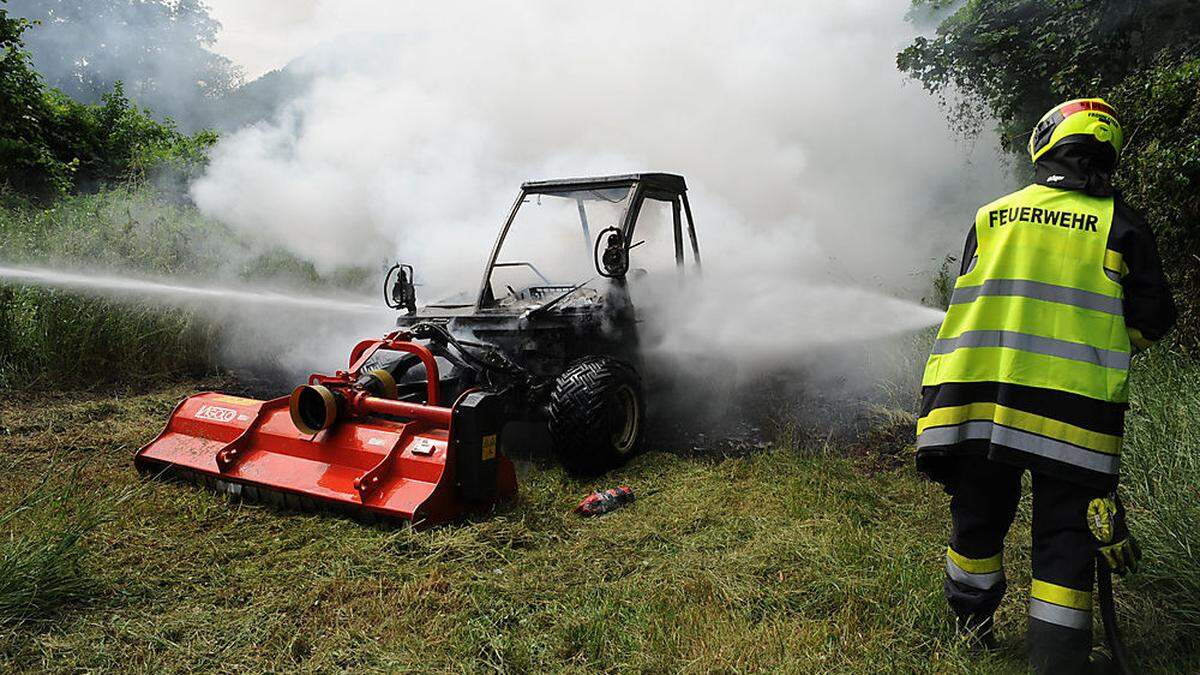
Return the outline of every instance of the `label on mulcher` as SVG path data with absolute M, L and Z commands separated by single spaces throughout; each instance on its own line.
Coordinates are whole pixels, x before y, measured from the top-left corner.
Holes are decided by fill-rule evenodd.
M 238 415 L 237 411 L 233 409 L 209 405 L 202 405 L 193 416 L 197 419 L 203 419 L 221 422 L 232 422 Z

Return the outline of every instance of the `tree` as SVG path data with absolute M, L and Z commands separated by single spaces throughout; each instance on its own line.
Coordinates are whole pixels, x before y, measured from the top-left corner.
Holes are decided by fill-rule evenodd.
M 178 120 L 186 128 L 193 128 L 192 121 L 204 119 L 203 110 L 213 98 L 222 96 L 241 83 L 240 71 L 226 58 L 210 50 L 221 27 L 201 0 L 11 0 L 12 13 L 38 24 L 25 38 L 34 65 L 49 85 L 84 103 L 96 103 L 119 82 L 124 82 L 127 94 L 142 106 Z
M 896 57 L 898 66 L 944 102 L 952 125 L 963 133 L 979 133 L 987 120 L 995 120 L 1002 147 L 1018 156 L 1023 153 L 1030 129 L 1047 109 L 1068 98 L 1102 96 L 1115 106 L 1126 127 L 1127 141 L 1116 183 L 1127 199 L 1146 214 L 1155 228 L 1181 311 L 1181 342 L 1193 346 L 1200 344 L 1200 61 L 1200 4 L 1187 0 L 969 0 L 942 20 L 934 37 L 919 37 Z M 935 9 L 952 4 L 943 0 L 913 0 L 917 9 Z
M 11 192 L 40 194 L 60 192 L 70 185 L 71 167 L 59 161 L 51 151 L 46 141 L 43 124 L 48 112 L 40 78 L 29 64 L 29 56 L 25 49 L 20 36 L 31 26 L 27 20 L 11 17 L 3 6 L 6 0 L 0 0 L 0 194 Z
M 17 195 L 44 202 L 71 190 L 144 175 L 168 164 L 187 170 L 203 162 L 207 148 L 216 140 L 214 134 L 203 132 L 190 137 L 180 133 L 170 122 L 157 122 L 126 98 L 120 81 L 104 94 L 98 106 L 77 102 L 56 89 L 48 89 L 32 67 L 21 37 L 31 26 L 28 20 L 12 17 L 4 7 L 7 0 L 0 0 L 0 196 Z

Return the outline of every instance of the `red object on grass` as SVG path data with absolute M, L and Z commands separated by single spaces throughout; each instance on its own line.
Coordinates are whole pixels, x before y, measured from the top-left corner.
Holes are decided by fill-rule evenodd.
M 614 510 L 624 504 L 634 501 L 634 494 L 630 486 L 622 485 L 617 487 L 600 492 L 595 492 L 584 498 L 574 510 L 576 513 L 586 516 L 597 516 Z

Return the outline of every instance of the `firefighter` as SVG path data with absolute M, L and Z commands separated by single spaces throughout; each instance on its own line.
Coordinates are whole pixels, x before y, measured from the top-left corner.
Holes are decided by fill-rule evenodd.
M 1002 545 L 1020 500 L 1022 473 L 1030 471 L 1032 488 L 1032 573 L 1027 640 L 1031 667 L 1038 673 L 1086 672 L 1091 650 L 1092 590 L 1098 551 L 1121 573 L 1135 563 L 1135 546 L 1122 525 L 1102 548 L 1089 529 L 1088 512 L 1121 515 L 1116 496 L 1131 353 L 1162 339 L 1177 317 L 1151 231 L 1144 219 L 1116 195 L 1110 182 L 1125 139 L 1114 109 L 1101 99 L 1078 99 L 1056 106 L 1035 126 L 1028 145 L 1036 182 L 980 208 L 969 232 L 951 303 L 928 360 L 922 383 L 922 406 L 917 431 L 917 468 L 943 485 L 950 496 L 952 531 L 946 554 L 945 592 L 960 634 L 979 646 L 994 647 L 993 616 L 1006 589 Z

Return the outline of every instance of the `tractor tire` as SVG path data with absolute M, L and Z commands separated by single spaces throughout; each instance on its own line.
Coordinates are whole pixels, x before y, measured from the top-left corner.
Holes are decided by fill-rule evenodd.
M 572 363 L 556 380 L 549 401 L 549 427 L 556 454 L 567 470 L 578 475 L 596 475 L 622 464 L 640 449 L 645 423 L 645 404 L 641 380 L 636 370 L 628 364 L 610 357 L 588 357 Z

